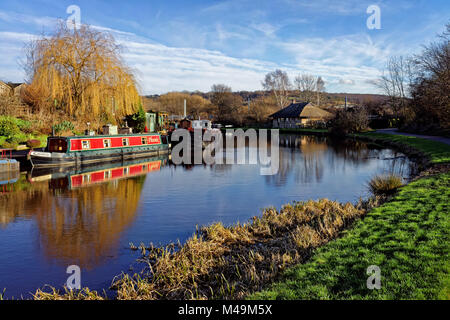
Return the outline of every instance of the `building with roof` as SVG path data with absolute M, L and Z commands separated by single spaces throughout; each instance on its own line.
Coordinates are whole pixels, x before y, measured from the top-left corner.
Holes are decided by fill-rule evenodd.
M 26 88 L 27 84 L 25 83 L 9 83 L 9 86 L 12 88 L 14 96 L 21 97 L 23 93 Z
M 0 96 L 11 96 L 13 92 L 13 90 L 10 85 L 2 81 L 0 81 Z
M 272 121 L 274 128 L 299 128 L 311 125 L 318 122 L 324 122 L 332 118 L 332 114 L 320 108 L 314 106 L 308 102 L 302 102 L 298 103 L 294 102 L 287 107 L 273 114 L 269 117 Z

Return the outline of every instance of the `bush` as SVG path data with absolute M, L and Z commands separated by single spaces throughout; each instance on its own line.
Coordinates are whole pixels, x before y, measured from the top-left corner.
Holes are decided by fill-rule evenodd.
M 128 125 L 133 128 L 134 133 L 139 133 L 144 131 L 146 123 L 146 114 L 142 107 L 143 106 L 141 106 L 138 111 L 138 112 L 132 115 L 127 116 L 126 119 Z
M 356 108 L 348 110 L 341 110 L 337 112 L 336 116 L 330 123 L 330 132 L 335 135 L 339 135 L 343 136 L 352 133 L 357 133 L 367 131 L 369 128 L 369 119 L 367 110 L 364 108 Z
M 390 195 L 396 192 L 398 188 L 400 188 L 403 184 L 403 178 L 392 174 L 389 175 L 379 175 L 374 177 L 369 183 L 369 188 L 371 192 L 375 195 Z
M 22 132 L 29 134 L 33 132 L 32 127 L 32 123 L 29 121 L 24 120 L 20 119 L 17 119 L 16 122 L 17 125 Z
M 17 123 L 17 119 L 7 116 L 1 116 L 0 119 L 0 136 L 11 137 L 16 135 L 20 133 L 20 129 Z
M 69 121 L 62 121 L 62 122 L 55 125 L 53 127 L 56 135 L 60 134 L 66 131 L 72 131 L 72 133 L 75 129 L 75 127 L 73 123 Z

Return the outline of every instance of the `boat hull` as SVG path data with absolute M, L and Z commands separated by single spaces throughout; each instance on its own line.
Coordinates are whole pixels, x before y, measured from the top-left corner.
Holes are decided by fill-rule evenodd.
M 168 145 L 165 144 L 161 145 L 147 146 L 137 147 L 121 148 L 110 150 L 100 150 L 68 153 L 44 152 L 30 152 L 30 160 L 33 166 L 37 168 L 73 167 L 77 167 L 82 165 L 86 165 L 105 162 L 113 162 L 122 161 L 147 157 L 152 157 L 161 155 L 165 155 L 169 153 L 169 149 Z

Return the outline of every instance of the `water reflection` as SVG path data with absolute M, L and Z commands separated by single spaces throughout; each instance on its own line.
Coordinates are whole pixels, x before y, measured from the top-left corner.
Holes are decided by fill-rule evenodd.
M 277 175 L 266 177 L 266 182 L 278 186 L 282 186 L 286 184 L 289 177 L 294 177 L 296 184 L 321 183 L 323 180 L 325 172 L 329 175 L 338 172 L 344 172 L 367 164 L 373 159 L 390 161 L 389 165 L 383 168 L 383 173 L 391 173 L 400 175 L 405 178 L 409 177 L 412 173 L 413 168 L 410 161 L 403 154 L 390 150 L 378 147 L 374 145 L 369 146 L 367 142 L 338 139 L 335 140 L 330 138 L 313 136 L 284 135 L 280 137 L 280 145 L 285 147 L 283 152 L 280 152 L 280 169 Z
M 56 260 L 65 265 L 76 264 L 83 268 L 90 269 L 101 263 L 104 258 L 114 253 L 121 233 L 134 221 L 141 194 L 146 178 L 147 173 L 158 170 L 167 163 L 167 158 L 155 158 L 142 161 L 104 166 L 91 167 L 69 172 L 35 171 L 28 175 L 29 186 L 22 180 L 23 188 L 18 186 L 19 190 L 3 195 L 0 199 L 0 206 L 2 210 L 0 216 L 0 223 L 3 227 L 19 218 L 26 218 L 35 220 L 39 229 L 39 242 L 45 254 L 48 258 Z

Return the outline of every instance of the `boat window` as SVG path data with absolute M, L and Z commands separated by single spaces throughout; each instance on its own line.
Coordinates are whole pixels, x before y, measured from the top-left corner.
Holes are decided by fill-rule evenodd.
M 123 138 L 122 140 L 123 146 L 129 146 L 129 142 L 128 138 Z
M 90 149 L 90 141 L 88 140 L 83 140 L 82 143 L 82 149 Z
M 111 146 L 111 140 L 109 139 L 104 139 L 103 142 L 104 144 L 104 148 L 110 148 Z
M 147 143 L 147 138 L 144 137 L 140 140 L 142 141 L 142 145 L 146 145 Z

